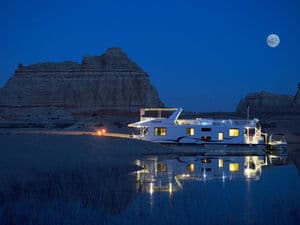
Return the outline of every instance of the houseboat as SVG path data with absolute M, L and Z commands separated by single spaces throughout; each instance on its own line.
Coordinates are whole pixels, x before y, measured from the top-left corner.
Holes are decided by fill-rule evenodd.
M 250 146 L 259 145 L 263 146 L 268 144 L 268 135 L 262 132 L 258 119 L 232 120 L 234 119 L 212 119 L 206 118 L 184 119 L 179 119 L 180 116 L 183 110 L 182 108 L 144 108 L 140 110 L 140 121 L 127 125 L 130 127 L 137 128 L 139 131 L 137 135 L 133 135 L 134 138 L 157 143 L 180 144 L 197 144 L 214 145 L 218 144 L 225 145 L 246 145 Z M 168 112 L 169 116 L 164 116 L 164 112 Z M 283 142 L 281 144 L 285 145 L 287 143 Z

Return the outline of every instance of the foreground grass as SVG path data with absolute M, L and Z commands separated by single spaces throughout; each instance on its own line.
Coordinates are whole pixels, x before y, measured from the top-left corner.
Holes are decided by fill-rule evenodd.
M 120 213 L 138 193 L 136 189 L 135 178 L 129 173 L 138 169 L 133 162 L 161 146 L 134 140 L 85 135 L 77 136 L 55 135 L 37 135 L 13 134 L 11 135 L 0 135 L 0 220 L 0 224 L 85 224 L 87 221 L 73 221 L 72 217 L 79 211 L 88 213 L 87 218 L 91 218 L 90 224 L 97 223 L 92 219 L 95 212 L 99 216 L 103 215 Z

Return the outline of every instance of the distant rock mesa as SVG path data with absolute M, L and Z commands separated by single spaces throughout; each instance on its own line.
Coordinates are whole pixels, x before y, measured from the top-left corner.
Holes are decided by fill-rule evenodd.
M 142 70 L 139 66 L 129 59 L 125 53 L 119 48 L 109 48 L 102 56 L 88 56 L 84 57 L 81 63 L 71 62 L 68 61 L 59 63 L 43 63 L 26 66 L 20 65 L 14 74 L 0 91 L 0 108 L 30 108 L 43 107 L 41 108 L 53 107 L 67 110 L 73 112 L 88 112 L 100 110 L 113 110 L 136 111 L 141 107 L 161 107 L 163 104 L 156 90 L 150 83 L 148 74 Z
M 251 113 L 262 114 L 287 114 L 300 113 L 300 82 L 298 85 L 298 90 L 295 96 L 284 95 L 266 92 L 264 91 L 256 93 L 249 94 L 243 99 L 239 103 L 236 110 L 239 113 L 246 113 L 248 106 Z

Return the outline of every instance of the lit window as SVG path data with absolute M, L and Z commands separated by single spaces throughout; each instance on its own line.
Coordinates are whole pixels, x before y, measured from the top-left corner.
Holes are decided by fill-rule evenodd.
M 234 137 L 240 136 L 239 135 L 239 129 L 235 128 L 231 129 L 229 129 L 229 136 Z
M 229 166 L 229 171 L 231 172 L 235 172 L 239 171 L 239 163 L 230 163 Z
M 187 135 L 193 136 L 195 134 L 194 129 L 195 128 L 187 128 Z
M 154 127 L 154 132 L 155 136 L 166 136 L 166 128 L 162 127 L 156 127 L 155 129 Z
M 221 132 L 219 133 L 218 134 L 218 140 L 223 141 L 224 139 L 224 134 L 225 133 Z
M 211 130 L 211 128 L 209 128 L 205 127 L 207 128 L 202 128 L 201 131 L 206 132 L 210 132 Z
M 218 166 L 221 168 L 225 167 L 224 166 L 224 160 L 223 159 L 219 159 L 218 162 Z

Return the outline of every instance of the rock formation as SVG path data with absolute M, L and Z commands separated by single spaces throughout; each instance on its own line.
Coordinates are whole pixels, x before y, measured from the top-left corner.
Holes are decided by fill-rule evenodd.
M 102 56 L 88 56 L 84 57 L 81 63 L 72 62 L 52 63 L 43 63 L 26 66 L 20 65 L 14 74 L 0 91 L 0 109 L 15 108 L 34 108 L 38 107 L 47 108 L 52 107 L 67 110 L 71 112 L 90 112 L 100 110 L 113 110 L 136 111 L 141 107 L 159 107 L 163 105 L 156 90 L 150 83 L 148 74 L 143 71 L 138 65 L 131 61 L 123 51 L 119 48 L 109 48 Z
M 268 114 L 272 113 L 282 114 L 300 113 L 300 83 L 298 89 L 296 96 L 283 95 L 271 93 L 262 91 L 257 93 L 252 93 L 248 95 L 243 99 L 239 103 L 236 110 L 239 113 L 246 113 L 249 105 L 250 113 L 261 114 L 263 113 Z
M 293 100 L 293 107 L 294 111 L 299 112 L 300 112 L 300 83 L 298 83 L 298 89 L 296 94 Z

